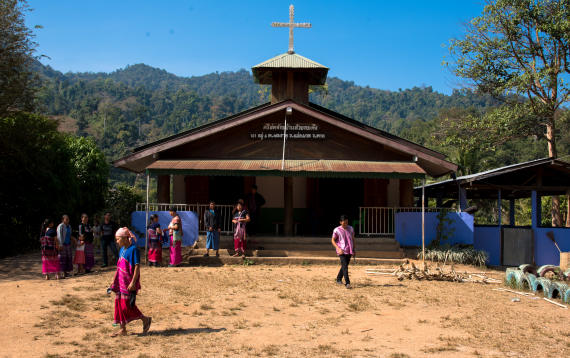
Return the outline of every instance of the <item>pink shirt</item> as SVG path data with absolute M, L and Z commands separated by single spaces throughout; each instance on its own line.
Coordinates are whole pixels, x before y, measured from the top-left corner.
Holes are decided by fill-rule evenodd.
M 354 231 L 352 227 L 348 225 L 345 230 L 341 225 L 334 229 L 333 233 L 333 237 L 337 243 L 338 247 L 342 250 L 344 254 L 354 255 L 353 240 Z

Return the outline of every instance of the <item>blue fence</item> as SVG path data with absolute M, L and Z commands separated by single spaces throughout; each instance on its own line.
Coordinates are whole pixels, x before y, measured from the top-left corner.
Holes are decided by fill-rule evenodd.
M 403 246 L 422 246 L 422 235 L 421 212 L 401 212 L 395 214 L 395 239 Z M 474 234 L 473 230 L 474 226 L 473 216 L 465 213 L 450 212 L 446 214 L 445 232 L 449 239 L 446 242 L 452 245 L 457 244 L 473 244 L 474 238 Z M 438 213 L 425 213 L 425 244 L 427 245 L 436 238 L 437 232 L 437 227 L 439 223 Z
M 180 216 L 182 223 L 183 235 L 182 246 L 192 246 L 197 241 L 198 237 L 199 221 L 196 213 L 189 211 L 179 211 L 178 214 Z M 133 232 L 137 237 L 137 244 L 140 248 L 145 246 L 145 232 L 147 225 L 145 215 L 146 217 L 146 211 L 134 211 L 131 217 L 131 221 Z M 166 229 L 172 219 L 168 211 L 151 211 L 148 215 L 157 214 L 159 217 L 159 221 L 161 228 Z M 165 247 L 169 246 L 168 242 L 165 246 Z

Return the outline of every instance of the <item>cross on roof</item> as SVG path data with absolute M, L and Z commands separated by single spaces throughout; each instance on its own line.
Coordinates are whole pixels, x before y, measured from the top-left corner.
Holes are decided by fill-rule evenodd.
M 289 27 L 289 48 L 288 53 L 294 53 L 293 38 L 293 30 L 295 27 L 302 28 L 311 28 L 311 24 L 309 23 L 294 23 L 294 6 L 290 4 L 289 11 L 289 18 L 290 18 L 288 23 L 278 22 L 272 22 L 271 26 L 276 27 Z

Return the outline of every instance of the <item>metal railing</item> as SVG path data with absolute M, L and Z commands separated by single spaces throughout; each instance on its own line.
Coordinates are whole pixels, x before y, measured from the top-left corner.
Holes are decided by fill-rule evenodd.
M 203 221 L 204 212 L 209 209 L 209 204 L 179 204 L 157 203 L 149 203 L 149 212 L 158 211 L 169 211 L 169 209 L 173 207 L 178 211 L 191 211 L 197 214 L 199 222 L 199 231 L 202 235 L 207 231 Z M 233 231 L 233 225 L 231 221 L 233 216 L 232 213 L 235 205 L 216 205 L 216 208 L 220 214 L 220 225 L 222 234 L 230 235 Z M 136 211 L 146 211 L 146 203 L 136 203 Z
M 401 212 L 422 212 L 422 207 L 359 207 L 359 234 L 366 236 L 391 236 L 395 234 L 395 214 Z M 441 208 L 425 207 L 425 213 L 434 212 L 449 211 L 452 209 L 446 208 Z

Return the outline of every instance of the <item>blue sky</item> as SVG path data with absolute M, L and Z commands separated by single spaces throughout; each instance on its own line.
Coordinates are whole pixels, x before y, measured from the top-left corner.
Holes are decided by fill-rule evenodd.
M 36 30 L 39 53 L 50 57 L 41 61 L 63 72 L 71 71 L 110 72 L 130 64 L 143 63 L 183 76 L 200 75 L 217 71 L 233 71 L 252 66 L 278 54 L 286 52 L 288 44 L 288 29 L 269 27 L 272 21 L 288 22 L 288 7 L 291 1 L 271 0 L 260 1 L 116 0 L 28 0 L 33 11 L 27 15 L 28 26 L 41 25 L 43 29 Z M 396 90 L 431 84 L 435 90 L 446 93 L 461 86 L 460 82 L 441 65 L 447 51 L 444 46 L 450 38 L 461 36 L 464 23 L 482 12 L 482 0 L 335 1 L 295 0 L 295 22 L 312 22 L 313 29 L 295 29 L 295 51 L 330 68 L 329 75 L 380 89 Z

